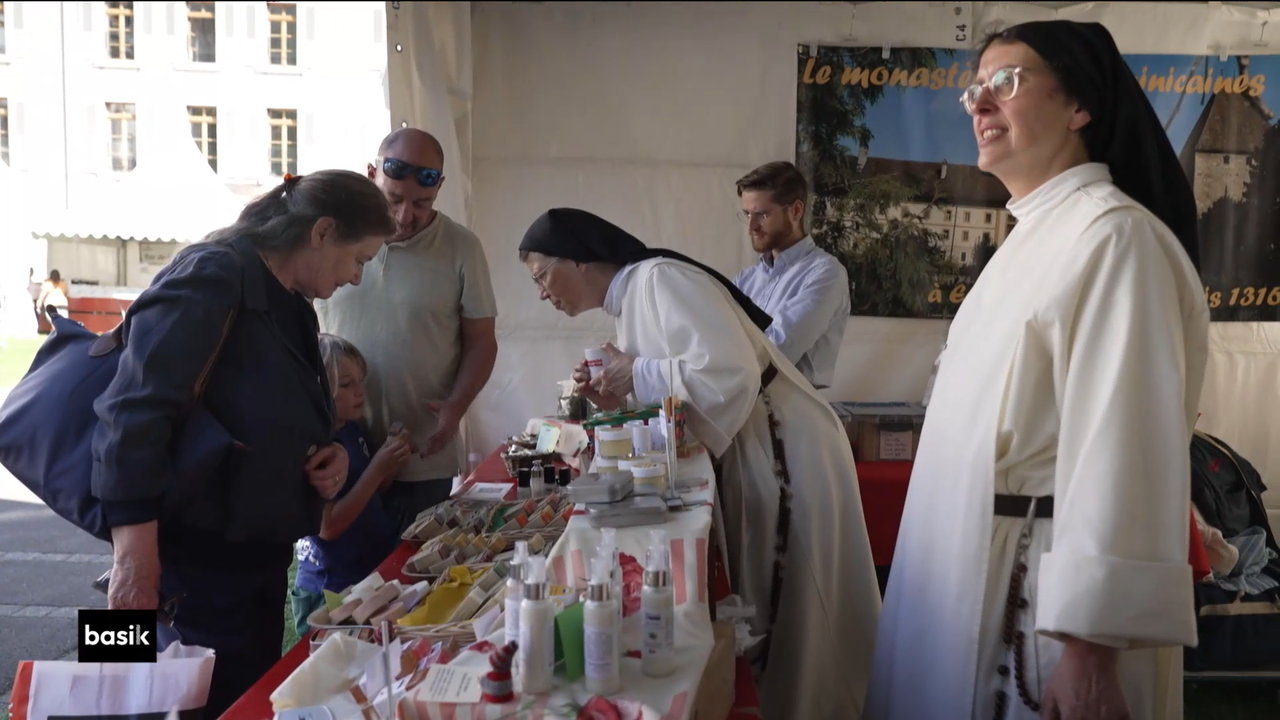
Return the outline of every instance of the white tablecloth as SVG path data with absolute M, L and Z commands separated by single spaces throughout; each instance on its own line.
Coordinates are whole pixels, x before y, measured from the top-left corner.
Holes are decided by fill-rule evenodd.
M 665 720 L 689 720 L 692 716 L 699 682 L 715 641 L 709 611 L 708 548 L 714 508 L 715 480 L 710 458 L 705 451 L 678 461 L 678 479 L 705 479 L 704 487 L 682 494 L 687 503 L 700 500 L 708 504 L 669 514 L 666 524 L 617 529 L 619 552 L 634 559 L 635 566 L 624 556 L 624 585 L 634 584 L 637 596 L 651 530 L 659 526 L 666 530 L 672 561 L 671 574 L 676 606 L 675 631 L 677 671 L 663 680 L 643 677 L 639 659 L 624 657 L 622 666 L 623 690 L 616 696 L 639 701 L 646 707 L 645 716 Z M 583 703 L 590 697 L 581 678 L 537 699 L 517 697 L 515 703 L 503 705 L 435 705 L 407 698 L 400 703 L 399 715 L 406 720 L 497 720 L 521 711 L 518 717 L 533 720 L 574 717 L 564 709 L 569 702 Z M 585 515 L 575 515 L 549 555 L 549 578 L 554 584 L 584 586 L 590 562 L 600 538 L 599 531 L 591 527 Z M 503 642 L 505 632 L 500 626 L 486 638 L 493 645 L 465 650 L 452 664 L 488 668 L 488 651 Z M 638 600 L 629 603 L 623 625 L 623 643 L 628 650 L 639 650 Z

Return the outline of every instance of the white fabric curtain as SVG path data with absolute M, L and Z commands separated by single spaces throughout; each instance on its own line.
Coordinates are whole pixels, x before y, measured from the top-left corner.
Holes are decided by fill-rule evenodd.
M 471 181 L 471 117 L 472 95 L 471 2 L 386 2 L 388 63 L 386 84 L 392 129 L 404 126 L 420 128 L 433 134 L 442 145 L 445 154 L 444 183 L 435 205 L 436 209 L 468 227 L 472 227 Z M 465 454 L 486 454 L 491 448 L 473 447 L 475 412 L 470 412 L 459 430 Z

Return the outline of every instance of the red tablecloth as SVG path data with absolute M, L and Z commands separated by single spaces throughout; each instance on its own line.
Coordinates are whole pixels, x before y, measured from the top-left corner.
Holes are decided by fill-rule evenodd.
M 275 666 L 265 675 L 239 700 L 221 716 L 220 720 L 270 720 L 274 715 L 269 696 L 309 656 L 309 643 L 304 639 L 287 652 Z M 758 695 L 749 663 L 741 656 L 737 661 L 735 704 L 727 720 L 749 720 L 760 717 Z M 500 458 L 500 447 L 480 464 L 469 478 L 468 482 L 513 482 Z M 402 567 L 417 549 L 413 543 L 405 542 L 376 569 L 382 577 L 408 581 L 401 573 Z M 717 601 L 729 595 L 730 590 L 722 569 L 718 554 L 714 554 L 712 560 L 714 572 L 714 595 Z
M 864 515 L 875 565 L 882 567 L 890 565 L 893 555 L 906 498 L 913 463 L 904 461 L 857 462 L 857 474 Z

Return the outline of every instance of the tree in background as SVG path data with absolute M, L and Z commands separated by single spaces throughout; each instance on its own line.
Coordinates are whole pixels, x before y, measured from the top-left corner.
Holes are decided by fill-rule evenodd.
M 869 147 L 874 135 L 865 120 L 867 110 L 884 96 L 884 85 L 840 84 L 838 75 L 825 85 L 800 83 L 809 58 L 807 45 L 799 47 L 797 80 L 797 165 L 811 180 L 810 222 L 815 242 L 843 262 L 851 280 L 852 314 L 894 317 L 925 317 L 950 312 L 929 305 L 928 296 L 935 283 L 946 285 L 957 270 L 940 247 L 940 236 L 924 227 L 921 215 L 888 217 L 892 209 L 917 197 L 909 179 L 890 176 L 867 177 L 859 173 L 859 158 L 850 147 Z M 939 56 L 951 57 L 950 51 L 921 48 L 894 49 L 886 61 L 880 48 L 821 48 L 816 59 L 819 66 L 876 68 L 911 72 L 920 68 L 937 69 Z

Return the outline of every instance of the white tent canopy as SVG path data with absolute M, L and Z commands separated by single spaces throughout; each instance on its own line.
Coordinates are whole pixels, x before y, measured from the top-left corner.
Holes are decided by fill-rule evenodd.
M 531 221 L 551 206 L 578 206 L 604 215 L 653 245 L 675 247 L 731 276 L 753 260 L 738 222 L 734 180 L 760 163 L 794 156 L 797 43 L 956 47 L 955 10 L 970 14 L 975 28 L 1057 17 L 1104 22 L 1126 53 L 1213 54 L 1268 54 L 1280 51 L 1280 34 L 1261 47 L 1267 3 L 912 3 L 494 3 L 388 3 L 389 85 L 393 126 L 405 123 L 435 132 L 447 150 L 447 181 L 439 207 L 475 230 L 485 245 L 498 298 L 500 351 L 497 367 L 469 417 L 476 450 L 486 451 L 523 426 L 525 418 L 553 410 L 557 379 L 567 378 L 584 348 L 609 338 L 613 324 L 600 312 L 570 320 L 537 299 L 526 270 L 516 259 L 516 245 Z M 1266 421 L 1280 401 L 1280 323 L 1217 323 L 1211 331 L 1212 353 L 1202 403 L 1201 428 L 1220 436 L 1253 461 L 1262 473 L 1280 472 L 1280 428 Z M 919 400 L 947 328 L 947 321 L 851 317 L 829 399 L 889 401 Z M 1268 499 L 1280 508 L 1280 489 Z

